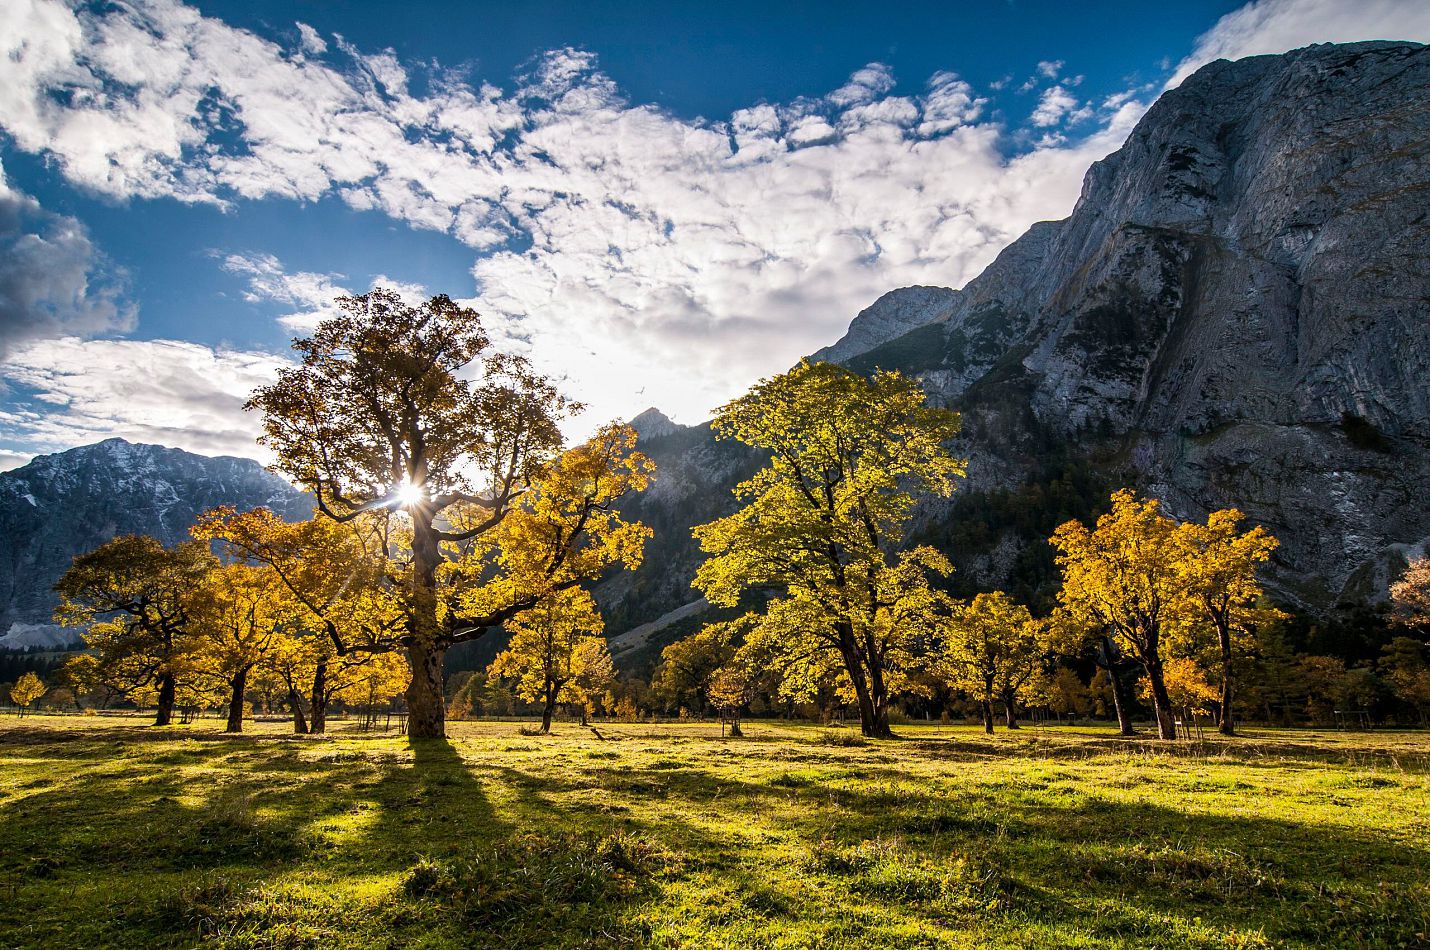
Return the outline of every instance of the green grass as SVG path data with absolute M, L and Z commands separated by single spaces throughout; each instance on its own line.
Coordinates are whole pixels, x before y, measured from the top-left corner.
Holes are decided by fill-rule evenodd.
M 125 719 L 34 717 L 0 722 L 0 946 L 465 947 L 479 946 L 908 947 L 1415 947 L 1430 943 L 1430 736 L 1420 733 L 1259 732 L 1202 746 L 1119 740 L 1096 730 L 1025 730 L 988 739 L 967 728 L 905 728 L 903 741 L 844 745 L 822 728 L 749 723 L 745 740 L 721 740 L 714 724 L 600 726 L 604 739 L 569 724 L 547 739 L 519 736 L 516 724 L 454 724 L 451 741 L 417 743 L 341 732 L 328 738 L 284 737 L 278 725 L 249 726 L 255 734 L 224 738 L 213 721 L 159 731 Z

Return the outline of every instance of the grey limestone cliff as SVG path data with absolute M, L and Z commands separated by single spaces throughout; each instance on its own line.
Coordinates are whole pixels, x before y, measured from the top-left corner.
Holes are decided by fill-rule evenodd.
M 970 476 L 957 502 L 924 506 L 919 529 L 954 556 L 961 583 L 987 587 L 1023 570 L 1025 596 L 1055 581 L 1044 539 L 1055 517 L 1086 516 L 1110 486 L 1128 484 L 1158 496 L 1180 517 L 1236 505 L 1282 540 L 1269 580 L 1280 597 L 1310 610 L 1380 598 L 1393 569 L 1430 540 L 1430 139 L 1430 50 L 1417 43 L 1376 42 L 1315 46 L 1282 55 L 1213 62 L 1158 99 L 1119 150 L 1088 169 L 1080 199 L 1068 219 L 1035 225 L 961 290 L 921 287 L 892 291 L 856 317 L 843 340 L 813 355 L 865 372 L 881 366 L 918 375 L 934 400 L 963 411 Z M 687 531 L 712 513 L 707 493 L 722 494 L 754 458 L 739 460 L 701 428 L 649 448 L 664 469 L 641 514 L 682 535 L 661 550 L 659 584 L 639 574 L 615 611 L 632 622 L 650 621 L 693 597 L 687 585 L 700 556 Z M 1044 523 L 1017 507 L 1041 506 Z
M 1119 151 L 1091 166 L 1077 207 L 1066 221 L 1037 225 L 957 295 L 953 305 L 904 337 L 847 359 L 853 365 L 887 365 L 918 372 L 934 397 L 972 413 L 1006 417 L 1026 406 L 1036 427 L 1068 440 L 1119 440 L 1118 475 L 1162 497 L 1183 516 L 1233 504 L 1281 536 L 1277 575 L 1289 595 L 1314 602 L 1373 597 L 1391 563 L 1430 539 L 1424 496 L 1430 480 L 1430 56 L 1424 45 L 1385 42 L 1321 47 L 1206 66 L 1154 104 Z M 973 443 L 973 457 L 998 447 Z

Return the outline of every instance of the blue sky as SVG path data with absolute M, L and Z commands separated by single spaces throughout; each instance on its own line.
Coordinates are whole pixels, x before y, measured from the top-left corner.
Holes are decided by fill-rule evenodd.
M 113 434 L 213 453 L 257 454 L 242 396 L 282 365 L 288 339 L 320 317 L 334 293 L 387 283 L 414 295 L 444 291 L 481 309 L 502 346 L 526 353 L 591 406 L 584 426 L 656 405 L 691 423 L 762 376 L 837 338 L 850 318 L 884 291 L 913 282 L 960 286 L 1033 221 L 1069 213 L 1087 164 L 1115 148 L 1158 92 L 1210 58 L 1280 51 L 1315 41 L 1430 37 L 1426 5 L 1397 1 L 1265 0 L 1253 4 L 1033 3 L 518 3 L 146 2 L 72 7 L 48 0 L 0 0 L 6 22 L 0 60 L 0 466 Z

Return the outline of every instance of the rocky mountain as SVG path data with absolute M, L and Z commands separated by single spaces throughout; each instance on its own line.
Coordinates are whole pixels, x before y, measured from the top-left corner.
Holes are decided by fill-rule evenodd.
M 885 294 L 854 318 L 847 333 L 839 341 L 812 354 L 810 359 L 833 362 L 842 362 L 926 324 L 949 316 L 961 297 L 957 292 L 945 287 L 914 286 L 896 289 Z
M 1420 44 L 1377 42 L 1311 47 L 1286 54 L 1210 63 L 1153 104 L 1121 149 L 1089 168 L 1079 202 L 1068 219 L 1036 224 L 963 289 L 908 288 L 887 294 L 855 319 L 844 339 L 815 355 L 865 372 L 880 366 L 919 375 L 934 400 L 963 411 L 970 476 L 955 500 L 923 508 L 919 535 L 950 550 L 965 585 L 1010 584 L 1032 600 L 1048 594 L 1055 579 L 1044 538 L 1061 519 L 1092 514 L 1115 486 L 1130 484 L 1164 499 L 1171 512 L 1186 518 L 1234 505 L 1282 539 L 1270 579 L 1280 597 L 1311 612 L 1382 597 L 1390 574 L 1430 538 L 1430 140 L 1430 50 Z M 672 530 L 706 520 L 711 503 L 751 461 L 701 429 L 690 429 L 679 445 L 652 438 L 647 449 L 664 468 L 641 511 Z M 611 608 L 630 622 L 649 622 L 695 598 L 687 586 L 699 554 L 688 540 L 630 581 L 630 601 Z
M 638 438 L 648 439 L 657 438 L 673 434 L 685 428 L 676 423 L 658 409 L 651 407 L 642 412 L 629 421 L 629 425 L 636 431 Z
M 244 510 L 266 505 L 287 518 L 304 518 L 311 512 L 310 498 L 250 459 L 227 457 L 209 458 L 176 449 L 111 440 L 37 458 L 24 467 L 0 474 L 0 632 L 0 647 L 49 646 L 74 639 L 69 633 L 49 624 L 56 601 L 51 589 L 75 555 L 91 549 L 117 535 L 131 533 L 151 534 L 167 543 L 188 539 L 188 530 L 200 512 L 219 504 L 232 504 Z

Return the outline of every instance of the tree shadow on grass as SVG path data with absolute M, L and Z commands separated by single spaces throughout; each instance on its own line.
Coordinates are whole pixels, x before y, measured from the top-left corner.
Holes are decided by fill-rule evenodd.
M 0 945 L 187 946 L 201 939 L 280 946 L 312 945 L 587 946 L 638 943 L 640 931 L 625 922 L 630 904 L 648 895 L 661 858 L 648 844 L 615 828 L 598 832 L 558 821 L 510 821 L 493 807 L 489 789 L 452 743 L 440 739 L 362 743 L 240 737 L 170 748 L 147 732 L 121 738 L 106 730 L 78 739 L 7 744 L 42 775 L 0 799 L 0 917 Z M 76 921 L 91 922 L 78 941 Z
M 1167 804 L 1121 801 L 1040 782 L 954 791 L 910 787 L 893 768 L 881 772 L 889 784 L 873 788 L 784 772 L 763 781 L 709 772 L 693 763 L 686 769 L 626 767 L 602 776 L 530 774 L 520 767 L 501 767 L 504 783 L 521 790 L 521 825 L 558 820 L 613 823 L 678 855 L 682 868 L 710 875 L 716 888 L 743 895 L 771 913 L 790 902 L 772 880 L 816 880 L 855 908 L 872 908 L 872 918 L 919 927 L 947 919 L 982 929 L 1029 920 L 1098 940 L 1160 942 L 1165 945 L 1213 945 L 1232 937 L 1323 945 L 1419 945 L 1430 931 L 1430 848 L 1391 840 L 1376 829 L 1335 826 L 1256 815 L 1201 814 Z M 747 844 L 750 825 L 768 829 L 781 843 L 781 865 Z M 716 809 L 730 815 L 728 832 L 703 831 L 690 818 Z M 789 858 L 789 841 L 798 842 L 798 856 Z
M 749 761 L 687 753 L 643 761 L 579 756 L 579 745 L 508 762 L 489 749 L 471 763 L 449 741 L 254 741 L 243 737 L 170 749 L 152 742 L 115 743 L 108 729 L 80 741 L 0 746 L 38 777 L 4 789 L 0 821 L 0 945 L 188 946 L 200 938 L 298 946 L 336 943 L 474 946 L 566 946 L 644 943 L 655 925 L 669 942 L 713 942 L 738 931 L 753 946 L 794 930 L 829 944 L 946 942 L 951 933 L 985 935 L 989 944 L 1038 926 L 1053 946 L 1079 934 L 1095 943 L 1213 944 L 1229 935 L 1311 945 L 1418 945 L 1429 928 L 1430 848 L 1390 840 L 1374 830 L 1243 814 L 1200 814 L 1165 803 L 1134 802 L 1076 791 L 1054 778 L 961 786 L 912 780 L 902 763 L 859 749 L 784 768 L 759 751 Z M 699 892 L 699 904 L 670 904 L 672 893 Z

